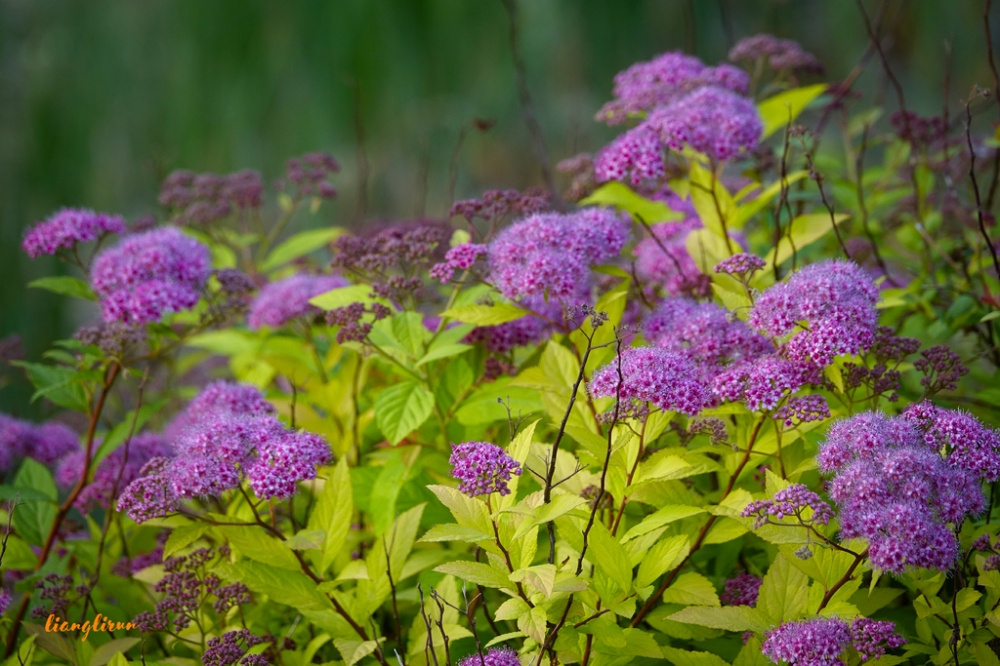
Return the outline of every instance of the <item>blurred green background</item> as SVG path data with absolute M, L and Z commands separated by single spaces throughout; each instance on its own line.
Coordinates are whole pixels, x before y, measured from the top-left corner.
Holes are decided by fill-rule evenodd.
M 521 188 L 543 184 L 518 104 L 509 40 L 509 22 L 501 0 L 210 0 L 148 0 L 144 2 L 0 0 L 0 337 L 19 333 L 31 359 L 96 315 L 70 307 L 65 299 L 24 286 L 32 279 L 65 270 L 49 258 L 31 261 L 18 248 L 26 228 L 61 206 L 89 207 L 134 217 L 157 212 L 158 181 L 175 168 L 224 173 L 243 168 L 259 169 L 268 183 L 282 174 L 286 158 L 312 150 L 328 150 L 341 161 L 340 198 L 310 222 L 350 225 L 365 219 L 447 215 L 449 165 L 460 130 L 475 118 L 497 120 L 489 132 L 469 131 L 458 159 L 457 198 L 471 197 L 492 186 Z M 858 7 L 850 0 L 522 0 L 518 20 L 528 80 L 553 162 L 601 147 L 616 131 L 593 122 L 594 112 L 609 98 L 614 73 L 668 50 L 685 49 L 711 64 L 724 59 L 732 41 L 761 31 L 798 40 L 826 64 L 826 80 L 841 80 L 860 60 L 868 41 Z M 990 84 L 982 17 L 986 0 L 887 0 L 885 34 L 892 64 L 907 93 L 907 105 L 925 114 L 941 113 L 946 40 L 952 45 L 949 103 L 954 114 L 973 83 Z M 21 381 L 0 389 L 0 411 L 29 414 L 27 385 Z M 881 101 L 888 90 L 876 57 L 856 86 Z M 370 173 L 363 197 L 358 166 L 360 125 Z M 873 17 L 881 1 L 865 0 Z M 992 24 L 1000 25 L 1000 8 L 994 7 Z

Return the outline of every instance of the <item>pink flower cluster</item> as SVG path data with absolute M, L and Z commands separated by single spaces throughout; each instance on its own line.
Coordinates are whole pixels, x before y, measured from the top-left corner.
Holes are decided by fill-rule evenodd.
M 740 514 L 744 517 L 755 517 L 755 529 L 767 523 L 771 517 L 779 520 L 789 517 L 797 517 L 806 524 L 821 524 L 826 525 L 834 515 L 832 509 L 815 492 L 811 491 L 804 484 L 793 484 L 776 492 L 771 500 L 757 500 L 749 503 Z M 805 519 L 802 513 L 804 509 L 809 509 L 813 512 L 809 518 Z
M 62 209 L 33 227 L 27 234 L 22 243 L 22 248 L 30 257 L 35 258 L 44 254 L 54 254 L 60 249 L 69 249 L 78 243 L 92 241 L 107 233 L 124 233 L 126 228 L 124 219 L 118 216 L 81 209 Z
M 263 186 L 259 172 L 246 170 L 224 175 L 209 173 L 197 174 L 187 170 L 178 170 L 171 173 L 162 184 L 159 199 L 160 204 L 176 211 L 176 223 L 203 226 L 230 215 L 234 207 L 238 210 L 258 208 L 262 204 Z
M 430 270 L 430 276 L 439 280 L 443 283 L 452 279 L 455 271 L 460 270 L 469 270 L 479 258 L 488 255 L 487 245 L 471 243 L 464 243 L 449 249 L 445 256 L 445 261 L 434 265 Z
M 174 449 L 163 436 L 155 433 L 140 433 L 121 445 L 99 463 L 93 473 L 92 481 L 84 487 L 74 504 L 83 511 L 98 507 L 107 509 L 111 504 L 131 482 L 139 476 L 143 467 L 151 460 L 155 458 L 173 455 Z M 71 488 L 78 483 L 85 464 L 85 451 L 76 446 L 76 451 L 61 460 L 56 470 L 55 478 L 59 486 L 65 489 Z
M 521 662 L 517 654 L 512 648 L 506 647 L 488 648 L 482 656 L 477 653 L 464 658 L 458 662 L 458 666 L 520 666 Z
M 253 329 L 258 329 L 262 326 L 280 327 L 295 319 L 321 313 L 320 309 L 310 304 L 309 299 L 331 290 L 347 286 L 349 282 L 340 276 L 326 275 L 312 275 L 302 273 L 270 283 L 262 288 L 251 304 L 248 316 L 248 325 Z
M 12 469 L 15 461 L 22 458 L 31 458 L 47 466 L 51 465 L 80 447 L 77 435 L 65 425 L 53 422 L 38 425 L 0 413 L 0 470 Z
M 852 262 L 837 260 L 829 260 L 810 265 L 795 273 L 787 280 L 771 287 L 758 298 L 748 317 L 748 324 L 774 337 L 782 337 L 793 334 L 787 345 L 789 357 L 800 360 L 809 360 L 821 365 L 828 365 L 837 355 L 858 353 L 871 347 L 875 340 L 878 316 L 876 307 L 879 297 L 878 288 L 864 270 Z
M 657 348 L 645 347 L 630 347 L 622 352 L 620 362 L 621 377 L 619 377 L 619 360 L 615 359 L 595 373 L 589 385 L 593 397 L 617 396 L 622 404 L 635 406 L 650 403 L 665 411 L 673 411 L 693 416 L 710 404 L 712 397 L 708 387 L 698 379 L 698 371 L 690 359 L 679 353 Z
M 169 429 L 180 433 L 174 442 L 177 456 L 154 458 L 148 462 L 137 479 L 128 486 L 119 501 L 118 509 L 127 513 L 138 522 L 169 514 L 177 510 L 182 499 L 217 495 L 238 486 L 244 478 L 259 498 L 286 498 L 295 493 L 296 482 L 315 477 L 316 467 L 330 461 L 329 445 L 320 437 L 308 432 L 287 430 L 277 419 L 261 394 L 250 386 L 215 381 L 193 400 L 179 425 Z
M 959 525 L 966 517 L 981 514 L 985 503 L 979 476 L 940 454 L 941 443 L 915 413 L 893 418 L 874 412 L 865 412 L 837 422 L 831 427 L 817 457 L 820 471 L 833 477 L 828 486 L 830 496 L 839 506 L 841 534 L 844 538 L 862 537 L 869 540 L 871 564 L 876 568 L 900 574 L 914 566 L 949 570 L 958 556 L 958 545 L 949 524 Z
M 885 654 L 886 648 L 897 648 L 905 643 L 905 638 L 895 633 L 895 625 L 888 621 L 879 621 L 858 617 L 849 625 L 843 619 L 835 618 L 817 618 L 786 623 L 767 633 L 761 652 L 775 663 L 786 663 L 790 666 L 828 666 L 847 665 L 841 658 L 848 647 L 853 647 L 864 660 L 877 658 Z
M 747 573 L 743 573 L 725 582 L 724 589 L 719 598 L 724 605 L 735 606 L 755 606 L 758 598 L 760 587 L 763 581 L 760 577 Z
M 212 270 L 208 248 L 173 227 L 165 227 L 129 236 L 114 246 L 103 251 L 95 258 L 91 271 L 92 284 L 100 299 L 104 321 L 143 324 L 158 321 L 166 314 L 192 308 L 198 302 L 201 291 Z
M 502 496 L 509 494 L 510 490 L 507 484 L 512 475 L 519 476 L 522 472 L 520 464 L 507 454 L 497 445 L 485 442 L 466 442 L 454 445 L 449 461 L 453 469 L 452 475 L 460 481 L 459 490 L 471 497 L 497 492 Z
M 973 416 L 965 412 L 938 408 L 927 401 L 909 406 L 901 416 L 918 426 L 926 443 L 936 451 L 944 452 L 950 464 L 967 471 L 988 482 L 1000 480 L 1000 431 L 986 426 Z
M 538 214 L 527 217 L 506 228 L 490 243 L 488 259 L 491 281 L 508 298 L 515 300 L 526 297 L 546 294 L 557 300 L 564 300 L 590 290 L 590 267 L 617 256 L 629 238 L 630 227 L 622 216 L 608 209 L 586 208 L 570 214 Z
M 807 385 L 822 385 L 824 380 L 822 368 L 811 362 L 783 358 L 777 354 L 769 354 L 732 365 L 721 372 L 714 378 L 712 387 L 715 396 L 728 401 L 743 401 L 751 411 L 770 410 L 775 408 L 785 396 Z

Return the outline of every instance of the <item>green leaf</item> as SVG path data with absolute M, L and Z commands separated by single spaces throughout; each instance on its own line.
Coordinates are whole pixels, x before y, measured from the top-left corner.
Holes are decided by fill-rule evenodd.
M 416 381 L 407 381 L 384 388 L 375 400 L 374 407 L 376 423 L 391 445 L 396 445 L 411 432 L 421 426 L 432 413 L 434 406 L 434 395 Z
M 690 606 L 670 615 L 667 619 L 679 622 L 735 632 L 742 632 L 751 631 L 760 633 L 767 630 L 770 626 L 756 609 L 745 606 L 728 606 L 724 607 L 702 606 Z
M 782 189 L 782 180 L 779 179 L 763 190 L 757 196 L 738 207 L 737 215 L 733 227 L 740 230 L 747 221 L 762 210 Z M 799 170 L 786 175 L 784 182 L 785 188 L 807 176 L 808 172 L 804 170 Z
M 732 230 L 737 218 L 737 206 L 728 191 L 718 177 L 695 161 L 690 168 L 691 200 L 704 224 L 705 228 L 721 239 L 724 239 L 728 231 Z M 732 252 L 727 252 L 727 257 Z M 692 254 L 692 259 L 697 256 Z
M 334 289 L 309 299 L 309 303 L 323 310 L 332 310 L 359 302 L 367 305 L 374 302 L 383 302 L 371 296 L 372 289 L 369 285 L 360 284 Z
M 50 632 L 46 632 L 43 626 L 29 622 L 23 622 L 23 626 L 28 634 L 34 637 L 36 645 L 52 655 L 61 659 L 66 663 L 76 665 L 78 662 L 74 648 L 67 639 L 66 637 L 59 633 Z
M 459 343 L 451 343 L 453 344 L 442 345 L 438 344 L 429 349 L 427 353 L 418 360 L 414 367 L 419 367 L 429 362 L 443 358 L 450 358 L 463 353 L 474 347 L 471 345 Z
M 389 320 L 394 338 L 398 341 L 403 351 L 407 352 L 411 358 L 418 358 L 423 352 L 424 346 L 430 338 L 430 333 L 424 324 L 422 315 L 415 312 L 401 312 L 392 316 Z
M 808 578 L 805 573 L 791 566 L 783 555 L 778 555 L 765 575 L 760 589 L 756 608 L 774 625 L 797 619 L 806 611 L 808 604 Z
M 273 249 L 259 266 L 259 271 L 268 272 L 286 263 L 326 246 L 336 238 L 345 233 L 344 229 L 336 227 L 322 229 L 308 230 L 294 235 L 281 243 Z
M 727 517 L 720 517 L 711 528 L 703 542 L 705 545 L 714 544 L 726 543 L 742 536 L 750 530 L 747 527 L 735 519 Z
M 87 666 L 104 666 L 110 663 L 116 655 L 121 656 L 121 661 L 125 660 L 123 654 L 136 645 L 140 643 L 140 639 L 133 637 L 123 637 L 114 639 L 98 647 L 89 661 Z
M 346 457 L 342 457 L 324 482 L 315 507 L 309 517 L 307 525 L 310 530 L 323 530 L 326 534 L 323 544 L 323 550 L 318 575 L 322 576 L 328 571 L 334 560 L 344 546 L 349 532 L 351 518 L 354 512 L 352 484 Z
M 377 642 L 372 640 L 366 641 L 361 641 L 341 639 L 334 639 L 334 645 L 340 653 L 344 661 L 347 666 L 352 666 L 365 657 L 373 653 L 378 646 Z
M 164 547 L 164 558 L 168 558 L 176 554 L 199 539 L 210 529 L 209 525 L 202 523 L 193 523 L 195 524 L 186 525 L 173 529 L 170 534 Z
M 491 534 L 492 530 L 489 514 L 484 503 L 469 497 L 452 487 L 439 485 L 431 485 L 427 488 L 436 495 L 441 502 L 448 508 L 459 525 L 475 530 L 480 533 Z
M 721 605 L 714 586 L 704 575 L 694 572 L 687 572 L 678 577 L 663 593 L 662 600 L 666 603 L 675 603 L 685 605 L 693 605 L 717 607 Z
M 227 538 L 235 551 L 248 558 L 271 566 L 292 571 L 300 571 L 300 565 L 294 554 L 282 545 L 282 542 L 256 525 L 244 526 L 218 526 L 213 528 Z
M 28 283 L 28 287 L 44 289 L 59 294 L 81 299 L 95 301 L 97 300 L 97 295 L 87 283 L 80 279 L 68 276 L 55 276 L 37 279 Z
M 32 549 L 23 539 L 19 538 L 15 535 L 10 535 L 7 540 L 7 548 L 2 561 L 5 570 L 25 569 L 30 570 L 34 568 L 37 563 L 37 557 Z M 20 507 L 16 511 L 20 511 Z
M 519 539 L 529 533 L 534 527 L 554 520 L 580 506 L 586 504 L 587 500 L 577 495 L 566 493 L 553 495 L 550 502 L 539 505 L 532 513 L 532 517 L 523 521 L 514 534 L 513 539 Z
M 657 578 L 678 565 L 680 560 L 687 556 L 690 551 L 688 535 L 674 535 L 655 544 L 647 553 L 640 564 L 635 583 L 636 589 L 641 589 L 651 585 Z
M 407 471 L 407 465 L 398 451 L 394 451 L 386 458 L 386 463 L 379 472 L 372 489 L 369 500 L 369 511 L 372 516 L 373 529 L 377 535 L 381 535 L 393 522 L 396 518 L 396 505 Z
M 325 530 L 301 530 L 281 543 L 283 546 L 293 551 L 316 550 L 323 550 L 326 534 Z
M 797 88 L 782 92 L 765 100 L 758 105 L 758 112 L 764 125 L 761 141 L 779 129 L 788 126 L 810 103 L 827 89 L 827 84 L 815 84 L 815 85 Z
M 771 250 L 765 258 L 766 264 L 771 266 L 775 261 L 775 254 L 777 254 L 777 264 L 781 264 L 792 257 L 793 252 L 800 252 L 805 247 L 817 241 L 832 230 L 831 217 L 828 213 L 813 213 L 799 216 L 793 219 L 790 225 L 791 232 L 789 238 L 788 229 L 785 230 L 785 234 L 781 239 L 777 248 Z M 837 225 L 849 218 L 847 214 L 837 214 L 835 218 Z
M 473 528 L 467 527 L 454 523 L 433 525 L 418 541 L 425 542 L 458 541 L 473 543 L 485 540 L 489 540 L 493 538 L 492 536 Z
M 543 642 L 545 638 L 547 625 L 547 615 L 544 609 L 537 605 L 527 613 L 520 616 L 517 621 L 518 629 L 526 635 L 539 643 Z
M 663 202 L 649 200 L 636 193 L 624 183 L 617 181 L 610 181 L 597 188 L 591 195 L 580 201 L 580 205 L 597 205 L 614 206 L 629 213 L 638 220 L 640 218 L 649 224 L 682 219 L 684 215 L 673 210 Z
M 456 561 L 440 565 L 433 570 L 437 572 L 452 575 L 471 583 L 487 587 L 512 589 L 515 587 L 507 575 L 487 564 L 468 561 Z
M 41 493 L 50 500 L 56 500 L 58 496 L 57 488 L 52 473 L 42 464 L 31 458 L 25 458 L 13 481 L 13 487 L 33 490 Z
M 34 646 L 35 636 L 31 635 L 25 641 L 20 641 L 15 652 L 7 660 L 3 662 L 4 666 L 30 666 L 33 662 L 36 651 Z
M 729 666 L 728 662 L 713 653 L 688 651 L 666 646 L 662 646 L 661 650 L 665 659 L 675 666 Z
M 468 324 L 472 324 L 476 326 L 494 326 L 506 323 L 522 318 L 528 314 L 524 309 L 509 303 L 496 303 L 492 305 L 471 305 L 452 307 L 441 314 L 443 318 L 456 320 Z
M 31 399 L 33 403 L 38 397 L 45 397 L 56 405 L 75 411 L 86 412 L 89 406 L 87 397 L 82 385 L 87 376 L 77 372 L 72 368 L 19 361 L 15 361 L 10 364 L 26 369 L 29 378 L 36 390 Z
M 608 530 L 600 521 L 595 521 L 589 534 L 586 559 L 603 571 L 623 592 L 627 592 L 631 589 L 632 573 L 628 557 L 622 545 Z

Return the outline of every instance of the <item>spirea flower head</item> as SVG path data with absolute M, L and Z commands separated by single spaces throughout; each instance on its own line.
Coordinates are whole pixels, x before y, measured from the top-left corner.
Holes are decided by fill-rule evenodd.
M 806 322 L 807 329 L 796 332 L 787 344 L 790 357 L 827 365 L 837 355 L 858 353 L 871 347 L 875 340 L 878 316 L 876 306 L 878 299 L 878 289 L 866 272 L 854 263 L 840 260 L 829 260 L 810 265 L 795 273 L 786 281 L 772 286 L 758 298 L 748 317 L 748 324 L 774 337 L 783 337 L 793 332 L 800 322 Z
M 818 394 L 809 394 L 811 395 L 791 397 L 784 406 L 780 407 L 774 414 L 775 419 L 781 421 L 786 428 L 791 428 L 803 423 L 821 421 L 830 418 L 829 406 L 824 397 Z
M 104 321 L 140 324 L 158 321 L 167 313 L 193 308 L 211 271 L 208 248 L 171 226 L 128 236 L 116 245 L 103 251 L 95 258 L 91 271 L 92 285 L 100 297 Z
M 506 647 L 488 648 L 482 657 L 477 653 L 464 658 L 458 662 L 458 666 L 520 666 L 520 661 L 518 655 L 513 649 Z
M 269 284 L 262 288 L 251 304 L 248 319 L 249 328 L 257 329 L 265 325 L 275 327 L 279 327 L 297 318 L 319 314 L 321 310 L 309 303 L 309 299 L 331 290 L 347 286 L 348 282 L 340 276 L 299 274 Z
M 609 144 L 600 150 L 594 162 L 594 175 L 597 182 L 618 181 L 626 181 L 637 187 L 647 180 L 655 180 L 664 176 L 666 171 L 662 141 L 652 127 L 645 124 L 620 135 Z
M 662 286 L 667 295 L 688 295 L 701 298 L 711 294 L 711 279 L 702 273 L 687 250 L 686 241 L 689 234 L 703 226 L 698 218 L 693 217 L 677 222 L 667 222 L 652 226 L 653 237 L 641 240 L 634 248 L 636 273 L 641 281 L 654 283 Z
M 289 159 L 286 165 L 286 174 L 287 184 L 297 198 L 318 197 L 325 199 L 331 199 L 336 197 L 337 191 L 329 181 L 330 177 L 340 171 L 340 167 L 337 161 L 331 155 L 321 152 L 313 152 Z
M 735 62 L 753 62 L 759 60 L 765 60 L 774 71 L 797 70 L 805 72 L 819 73 L 823 72 L 823 67 L 816 57 L 802 49 L 798 43 L 792 40 L 780 39 L 768 34 L 760 34 L 741 39 L 733 46 L 728 55 L 729 60 Z
M 949 463 L 941 456 L 935 443 L 927 441 L 918 428 L 905 417 L 891 418 L 875 412 L 865 412 L 837 422 L 830 428 L 817 459 L 821 472 L 833 476 L 828 485 L 829 494 L 838 506 L 842 538 L 867 538 L 870 545 L 870 559 L 874 568 L 900 574 L 914 566 L 949 570 L 958 554 L 958 545 L 949 524 L 959 525 L 966 517 L 980 514 L 986 506 L 979 478 L 973 473 Z
M 259 172 L 246 170 L 224 175 L 209 173 L 197 174 L 187 170 L 178 170 L 171 173 L 162 184 L 158 202 L 176 212 L 174 219 L 178 224 L 203 226 L 226 217 L 235 209 L 242 210 L 257 208 L 262 204 L 263 186 Z
M 618 396 L 623 404 L 650 403 L 665 411 L 675 411 L 691 416 L 696 414 L 710 403 L 712 396 L 707 386 L 698 379 L 698 372 L 692 361 L 679 353 L 657 348 L 645 347 L 630 347 L 622 352 L 620 361 L 621 369 L 621 382 L 619 378 L 619 362 L 617 358 L 595 373 L 589 387 L 593 397 Z
M 257 496 L 263 499 L 278 498 L 288 498 L 294 494 L 297 482 L 316 477 L 316 468 L 330 461 L 331 454 L 329 445 L 321 436 L 302 431 L 300 432 L 285 432 L 282 436 L 268 442 L 259 448 L 257 458 L 246 470 L 248 481 Z
M 755 255 L 746 252 L 736 254 L 724 260 L 714 267 L 716 273 L 728 274 L 736 276 L 747 276 L 758 270 L 763 269 L 766 264 L 763 259 Z
M 841 658 L 848 647 L 853 647 L 864 660 L 876 658 L 885 654 L 886 647 L 896 648 L 905 643 L 905 639 L 895 633 L 893 622 L 871 620 L 860 616 L 850 624 L 839 618 L 819 618 L 786 623 L 767 633 L 761 652 L 775 663 L 786 662 L 791 666 L 837 666 L 847 664 Z
M 720 595 L 720 600 L 723 604 L 731 606 L 756 606 L 759 590 L 763 581 L 760 577 L 747 573 L 743 573 L 725 582 L 724 590 Z
M 827 525 L 834 514 L 832 510 L 816 493 L 811 491 L 804 484 L 793 484 L 776 492 L 772 500 L 757 500 L 749 503 L 741 513 L 742 517 L 755 517 L 755 529 L 768 522 L 770 517 L 779 520 L 789 517 L 797 517 L 805 523 Z M 811 515 L 807 519 L 802 512 L 806 509 L 811 509 Z
M 628 240 L 630 228 L 623 217 L 609 209 L 587 208 L 571 214 L 539 214 L 528 217 L 506 228 L 490 243 L 488 260 L 491 281 L 508 298 L 515 300 L 526 297 L 546 294 L 557 300 L 574 297 L 589 288 L 590 267 L 616 256 Z
M 82 510 L 88 510 L 95 507 L 107 508 L 141 472 L 142 468 L 151 460 L 155 458 L 173 455 L 174 449 L 161 435 L 154 433 L 139 433 L 121 445 L 99 463 L 93 474 L 93 480 L 83 488 L 76 501 L 76 506 Z M 76 484 L 84 467 L 85 452 L 78 448 L 75 452 L 62 459 L 56 471 L 55 479 L 62 488 L 70 488 Z
M 721 371 L 713 380 L 712 389 L 716 396 L 727 401 L 743 401 L 751 411 L 769 410 L 776 408 L 782 398 L 806 385 L 822 385 L 824 380 L 821 368 L 812 362 L 786 359 L 776 354 L 767 354 L 754 359 L 735 364 Z
M 507 483 L 513 475 L 519 476 L 522 470 L 520 464 L 504 452 L 501 447 L 487 442 L 467 442 L 454 445 L 449 461 L 453 469 L 452 474 L 460 482 L 459 490 L 472 497 L 495 492 L 503 496 L 510 493 Z
M 616 98 L 608 103 L 597 113 L 596 120 L 613 125 L 622 123 L 630 116 L 661 106 L 668 105 L 688 93 L 703 86 L 712 85 L 744 95 L 749 87 L 749 76 L 744 72 L 725 63 L 716 67 L 707 66 L 697 58 L 680 52 L 671 52 L 660 55 L 650 61 L 636 63 L 615 76 L 613 93 Z
M 496 222 L 509 215 L 516 216 L 526 216 L 541 212 L 550 208 L 548 194 L 544 189 L 532 188 L 523 193 L 513 190 L 486 190 L 480 199 L 472 199 L 456 201 L 450 209 L 449 216 L 462 216 L 470 223 L 477 218 L 492 222 Z
M 0 413 L 0 469 L 12 469 L 15 460 L 24 457 L 31 458 L 49 467 L 79 448 L 78 436 L 65 425 L 54 422 L 38 425 Z
M 696 364 L 702 377 L 707 381 L 717 375 L 723 367 L 775 351 L 772 343 L 737 319 L 730 319 L 729 312 L 712 302 L 699 303 L 687 297 L 665 298 L 646 319 L 644 330 L 646 338 L 658 347 L 686 355 Z
M 446 254 L 444 262 L 437 264 L 430 269 L 430 276 L 445 282 L 451 280 L 456 270 L 469 270 L 481 256 L 487 256 L 488 250 L 487 245 L 471 243 L 464 243 L 451 248 Z
M 901 415 L 919 429 L 927 443 L 937 451 L 945 451 L 949 464 L 975 474 L 989 483 L 1000 479 L 1000 432 L 983 424 L 969 413 L 937 407 L 927 401 L 909 406 Z
M 79 243 L 92 241 L 107 233 L 124 233 L 126 226 L 123 217 L 81 209 L 62 209 L 44 221 L 37 224 L 28 232 L 22 243 L 22 248 L 30 257 L 35 258 L 44 254 L 54 254 L 60 249 L 68 249 Z
M 763 130 L 763 124 L 752 101 L 728 90 L 713 86 L 698 89 L 670 106 L 662 107 L 651 113 L 646 123 L 659 137 L 663 144 L 676 151 L 682 151 L 685 145 L 716 160 L 726 160 L 755 148 Z
M 217 637 L 209 639 L 206 650 L 202 656 L 203 666 L 232 666 L 237 663 L 241 666 L 267 666 L 270 662 L 261 654 L 244 656 L 250 647 L 264 642 L 264 638 L 252 634 L 248 629 L 244 629 L 229 631 Z

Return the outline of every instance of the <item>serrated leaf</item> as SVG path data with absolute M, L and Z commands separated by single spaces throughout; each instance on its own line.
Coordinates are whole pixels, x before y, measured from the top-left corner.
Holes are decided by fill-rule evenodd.
M 275 537 L 264 531 L 261 527 L 254 525 L 244 526 L 217 526 L 213 528 L 227 538 L 235 551 L 248 558 L 270 566 L 291 571 L 300 571 L 300 565 L 294 554 Z
M 309 303 L 323 310 L 332 310 L 359 302 L 367 305 L 374 302 L 382 302 L 382 299 L 372 297 L 372 287 L 363 285 L 352 285 L 331 290 L 309 299 Z
M 671 620 L 684 623 L 737 632 L 753 631 L 759 633 L 766 631 L 770 626 L 756 609 L 745 606 L 728 606 L 724 607 L 702 606 L 689 606 L 667 617 Z
M 433 570 L 441 573 L 450 574 L 468 582 L 488 587 L 510 589 L 514 587 L 509 578 L 498 570 L 486 564 L 468 561 L 456 561 L 440 565 Z
M 680 560 L 687 556 L 690 551 L 689 539 L 687 535 L 674 535 L 657 543 L 648 551 L 640 564 L 635 583 L 637 589 L 645 588 L 653 583 L 657 578 L 678 565 Z
M 334 638 L 334 645 L 340 653 L 344 661 L 347 666 L 352 666 L 365 657 L 374 652 L 378 645 L 376 641 L 371 640 L 367 641 L 359 641 Z
M 719 607 L 720 603 L 717 593 L 713 584 L 704 575 L 694 572 L 687 572 L 678 577 L 664 592 L 662 597 L 663 603 L 675 603 L 685 605 L 693 605 Z
M 608 530 L 600 521 L 595 521 L 589 534 L 588 546 L 585 558 L 603 571 L 623 592 L 627 592 L 631 589 L 632 573 L 628 557 L 622 545 Z
M 494 326 L 510 322 L 530 314 L 518 306 L 508 303 L 496 303 L 492 305 L 469 305 L 453 307 L 443 312 L 441 316 L 446 319 L 450 319 L 477 326 Z
M 319 530 L 325 532 L 318 575 L 323 576 L 345 544 L 354 510 L 352 485 L 346 457 L 342 457 L 324 482 L 315 507 L 309 517 L 307 525 L 310 530 Z
M 96 301 L 97 295 L 89 284 L 80 279 L 69 276 L 53 276 L 34 280 L 28 284 L 28 287 L 44 289 L 54 293 L 87 300 Z
M 391 445 L 395 445 L 423 424 L 432 413 L 434 406 L 434 396 L 426 388 L 416 381 L 406 381 L 384 388 L 375 400 L 374 409 L 376 423 Z
M 673 522 L 704 513 L 705 509 L 697 507 L 682 505 L 667 505 L 658 510 L 627 531 L 622 540 L 623 544 L 629 541 Z
M 547 627 L 547 616 L 545 610 L 539 606 L 536 606 L 527 613 L 521 615 L 518 619 L 517 624 L 520 631 L 540 644 L 544 641 Z
M 474 543 L 479 541 L 492 539 L 493 537 L 478 530 L 473 528 L 467 527 L 454 523 L 442 524 L 432 526 L 418 541 L 423 542 L 460 541 Z
M 164 546 L 164 559 L 171 557 L 199 539 L 207 532 L 210 526 L 203 523 L 195 523 L 193 524 L 181 526 L 172 530 Z
M 331 228 L 308 230 L 294 235 L 282 242 L 271 251 L 259 267 L 259 271 L 268 272 L 288 262 L 308 254 L 325 246 L 347 231 L 336 226 Z
M 783 555 L 778 555 L 764 577 L 758 596 L 757 609 L 772 623 L 776 625 L 796 619 L 806 611 L 808 604 L 808 576 L 790 565 Z
M 702 652 L 688 651 L 666 646 L 662 646 L 661 649 L 663 657 L 675 666 L 730 666 L 727 662 L 717 655 L 707 652 Z

